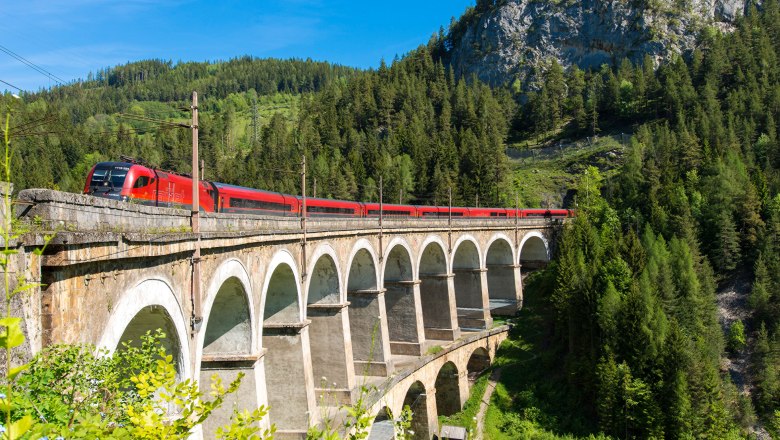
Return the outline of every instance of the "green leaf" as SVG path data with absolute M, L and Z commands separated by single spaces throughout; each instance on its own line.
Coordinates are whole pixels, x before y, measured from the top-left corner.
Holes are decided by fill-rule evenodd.
M 0 326 L 5 326 L 5 331 L 0 331 L 0 346 L 8 349 L 17 347 L 23 344 L 25 339 L 20 326 L 21 322 L 21 318 L 13 317 L 6 317 L 1 319 L 0 320 Z
M 16 439 L 21 437 L 29 431 L 33 424 L 34 420 L 31 415 L 27 415 L 22 418 L 16 421 L 11 424 L 8 430 L 8 438 L 12 440 Z
M 9 380 L 13 380 L 18 374 L 30 368 L 31 364 L 24 364 L 11 369 L 9 373 L 8 374 L 8 378 Z

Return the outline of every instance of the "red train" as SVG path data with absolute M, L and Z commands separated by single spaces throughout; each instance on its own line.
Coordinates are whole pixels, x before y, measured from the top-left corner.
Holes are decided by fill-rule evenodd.
M 190 209 L 192 202 L 192 179 L 188 176 L 160 170 L 133 162 L 102 162 L 94 165 L 87 178 L 84 193 L 106 198 L 154 206 L 176 207 Z M 302 197 L 208 181 L 200 181 L 200 209 L 209 212 L 237 213 L 258 215 L 301 216 Z M 573 216 L 573 211 L 565 209 L 524 209 L 451 207 L 451 215 L 449 207 L 382 204 L 383 217 L 421 217 L 425 218 L 460 217 L 479 217 L 564 218 Z M 317 198 L 306 198 L 306 212 L 308 217 L 378 217 L 380 213 L 380 204 Z

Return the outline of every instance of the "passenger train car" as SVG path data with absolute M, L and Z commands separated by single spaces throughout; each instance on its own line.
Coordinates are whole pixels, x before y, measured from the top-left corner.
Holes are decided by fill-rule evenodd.
M 135 162 L 102 162 L 95 165 L 88 175 L 84 190 L 85 194 L 106 198 L 154 206 L 175 207 L 189 209 L 192 205 L 192 179 L 187 175 L 160 170 Z M 383 217 L 455 218 L 468 217 L 503 218 L 564 218 L 573 216 L 573 211 L 565 209 L 529 209 L 479 208 L 401 205 L 370 203 L 306 197 L 306 217 L 380 217 L 380 210 Z M 284 216 L 301 216 L 304 201 L 298 196 L 202 180 L 199 184 L 200 209 L 207 212 L 237 213 L 244 214 Z

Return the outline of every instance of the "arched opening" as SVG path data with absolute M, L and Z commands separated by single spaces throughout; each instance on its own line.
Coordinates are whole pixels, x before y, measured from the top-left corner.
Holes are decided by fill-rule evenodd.
M 385 299 L 391 351 L 393 354 L 418 356 L 422 354 L 422 344 L 424 340 L 422 323 L 418 316 L 419 304 L 419 282 L 414 279 L 410 255 L 406 248 L 400 244 L 393 247 L 387 256 L 384 274 Z
M 481 268 L 479 252 L 474 242 L 466 240 L 456 247 L 453 259 L 454 287 L 456 300 L 459 326 L 463 330 L 478 330 L 489 328 L 492 322 L 489 311 L 489 302 L 486 294 L 487 287 L 485 273 Z
M 455 339 L 459 336 L 452 275 L 448 273 L 446 255 L 440 243 L 432 242 L 425 247 L 420 257 L 419 273 L 420 283 L 420 299 L 422 310 L 425 338 L 429 340 L 441 340 L 450 341 Z
M 393 421 L 388 412 L 387 407 L 382 407 L 374 419 L 369 433 L 368 440 L 391 440 L 395 438 L 394 426 Z
M 510 244 L 505 239 L 497 239 L 488 247 L 486 257 L 487 279 L 491 316 L 514 316 L 518 309 L 521 302 L 522 294 L 519 272 L 520 266 L 515 264 Z
M 546 241 L 540 235 L 534 234 L 525 238 L 521 244 L 519 255 L 520 263 L 525 270 L 536 269 L 545 267 L 549 261 L 549 254 Z
M 310 275 L 311 279 L 307 296 L 309 305 L 316 304 L 340 304 L 340 300 L 339 277 L 335 261 L 330 255 L 325 254 L 318 259 Z
M 461 410 L 462 406 L 460 389 L 459 384 L 459 376 L 457 368 L 453 362 L 448 362 L 443 365 L 438 374 L 435 383 L 437 416 L 448 416 L 456 413 Z
M 388 334 L 387 319 L 384 300 L 384 292 L 378 288 L 377 272 L 374 255 L 367 249 L 362 247 L 354 255 L 349 265 L 347 284 L 347 296 L 350 304 L 348 310 L 355 373 L 364 376 L 387 376 L 392 370 L 392 364 L 389 359 L 390 352 Z
M 134 347 L 140 347 L 142 343 L 142 337 L 148 333 L 155 334 L 158 329 L 162 331 L 165 336 L 159 342 L 165 350 L 166 353 L 172 356 L 177 375 L 177 379 L 181 379 L 183 367 L 183 358 L 176 328 L 171 318 L 167 312 L 163 307 L 155 305 L 151 305 L 143 308 L 135 315 L 125 328 L 115 348 L 117 350 L 122 350 L 125 344 Z
M 467 365 L 467 371 L 469 386 L 472 386 L 481 373 L 490 367 L 491 361 L 488 351 L 484 348 L 480 347 L 475 349 L 469 358 Z
M 265 298 L 262 344 L 267 351 L 264 359 L 267 395 L 271 422 L 276 424 L 278 430 L 287 433 L 302 434 L 306 432 L 311 418 L 316 417 L 311 412 L 315 405 L 313 391 L 313 379 L 309 359 L 308 329 L 301 319 L 298 299 L 299 297 L 298 280 L 291 266 L 292 257 L 281 262 L 274 268 L 266 287 Z
M 251 350 L 251 331 L 249 307 L 246 293 L 240 281 L 233 276 L 223 283 L 216 296 L 207 323 L 203 347 L 203 354 L 249 354 Z
M 339 272 L 335 262 L 331 255 L 323 254 L 316 261 L 310 275 L 307 298 L 307 317 L 311 322 L 310 341 L 313 375 L 319 381 L 315 383 L 315 391 L 317 395 L 328 395 L 326 402 L 350 404 L 350 391 L 354 384 L 354 370 L 351 347 L 348 343 L 348 317 L 345 309 L 347 305 L 341 301 Z
M 264 321 L 264 325 L 276 323 L 295 323 L 300 322 L 300 316 L 298 302 L 298 284 L 292 268 L 286 264 L 280 264 L 275 270 L 272 275 L 265 296 Z
M 428 440 L 430 437 L 429 417 L 427 405 L 427 397 L 424 386 L 420 381 L 415 381 L 410 387 L 405 396 L 403 406 L 407 406 L 411 409 L 412 415 L 410 429 L 413 433 L 410 438 L 417 439 L 423 439 Z
M 252 353 L 252 334 L 250 309 L 245 288 L 240 279 L 233 276 L 223 282 L 219 288 L 209 310 L 209 314 L 206 320 L 200 369 L 200 385 L 202 392 L 209 389 L 212 375 L 217 374 L 224 383 L 231 383 L 241 372 L 245 373 L 238 391 L 228 396 L 226 402 L 205 421 L 203 429 L 206 436 L 214 436 L 217 428 L 229 423 L 234 408 L 243 409 L 250 409 L 257 406 L 256 391 L 257 386 L 254 373 L 258 357 Z

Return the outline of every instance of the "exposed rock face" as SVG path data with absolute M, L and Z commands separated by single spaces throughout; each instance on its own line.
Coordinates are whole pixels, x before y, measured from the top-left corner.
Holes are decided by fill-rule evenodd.
M 450 61 L 456 72 L 467 75 L 475 74 L 482 80 L 495 85 L 511 82 L 517 79 L 526 85 L 533 68 L 554 58 L 564 66 L 576 64 L 585 69 L 592 68 L 627 57 L 633 61 L 640 61 L 647 53 L 657 62 L 692 49 L 698 32 L 705 26 L 714 26 L 728 31 L 732 22 L 745 11 L 749 0 L 554 0 L 508 0 L 504 4 L 480 15 L 459 36 L 455 36 L 450 54 Z

